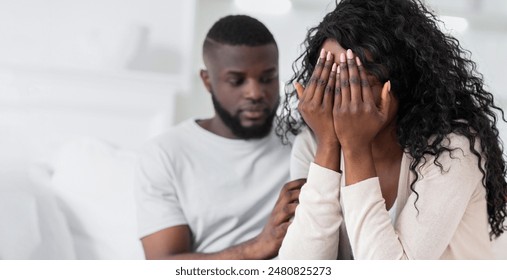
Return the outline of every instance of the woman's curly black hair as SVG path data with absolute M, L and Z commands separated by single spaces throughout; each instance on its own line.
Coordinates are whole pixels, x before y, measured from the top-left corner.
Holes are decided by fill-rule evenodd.
M 304 85 L 309 82 L 322 45 L 326 39 L 331 38 L 340 43 L 343 48 L 352 50 L 361 60 L 368 71 L 382 82 L 390 80 L 393 92 L 399 103 L 397 118 L 397 138 L 401 147 L 414 158 L 409 169 L 416 175 L 410 187 L 415 193 L 414 184 L 420 178 L 416 169 L 426 163 L 425 156 L 434 156 L 434 163 L 441 167 L 438 158 L 443 152 L 450 152 L 444 141 L 451 132 L 465 136 L 469 141 L 471 150 L 479 159 L 479 168 L 483 175 L 483 181 L 487 194 L 487 207 L 491 229 L 490 238 L 498 237 L 507 229 L 503 224 L 506 217 L 506 199 L 507 195 L 506 170 L 502 144 L 496 124 L 498 118 L 496 112 L 505 120 L 503 111 L 495 105 L 493 95 L 485 89 L 482 75 L 477 72 L 475 63 L 469 59 L 470 53 L 462 48 L 457 39 L 441 31 L 437 24 L 439 20 L 418 0 L 343 0 L 336 4 L 335 10 L 327 14 L 319 25 L 310 29 L 303 44 L 304 51 L 293 64 L 294 75 L 287 85 L 282 111 L 276 129 L 277 134 L 287 143 L 289 134 L 296 135 L 305 124 L 296 109 L 297 95 L 292 84 L 297 81 Z M 477 138 L 480 140 L 481 152 L 473 148 Z

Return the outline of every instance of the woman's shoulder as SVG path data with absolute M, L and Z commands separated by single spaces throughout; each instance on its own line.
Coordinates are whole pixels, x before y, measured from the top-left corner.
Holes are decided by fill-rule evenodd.
M 481 149 L 480 140 L 478 137 L 466 136 L 462 134 L 454 133 L 450 133 L 445 136 L 441 143 L 441 146 L 452 151 L 459 150 L 464 154 L 468 154 L 472 153 L 472 147 L 476 152 L 481 153 Z
M 432 145 L 436 146 L 440 150 L 450 152 L 458 150 L 465 154 L 473 153 L 472 146 L 477 153 L 482 153 L 482 147 L 481 149 L 480 139 L 477 137 L 469 137 L 462 134 L 456 133 L 449 133 L 438 140 L 438 136 L 434 135 L 427 142 L 428 146 Z M 405 149 L 405 153 L 410 156 L 410 152 L 409 149 Z M 439 143 L 435 143 L 435 141 L 439 141 Z
M 450 133 L 443 138 L 438 146 L 439 147 L 436 153 L 426 154 L 423 159 L 419 164 L 424 174 L 424 170 L 428 171 L 434 169 L 442 169 L 447 170 L 452 166 L 460 166 L 461 169 L 466 169 L 467 166 L 474 169 L 477 168 L 480 155 L 482 158 L 482 150 L 479 137 L 468 137 L 464 135 L 456 133 Z M 429 144 L 433 143 L 436 139 L 436 136 L 430 139 Z M 483 165 L 484 161 L 481 160 Z

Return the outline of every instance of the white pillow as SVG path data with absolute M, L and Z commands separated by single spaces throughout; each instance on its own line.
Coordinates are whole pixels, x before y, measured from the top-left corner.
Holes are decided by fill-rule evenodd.
M 43 188 L 19 185 L 13 186 L 0 185 L 0 259 L 22 260 L 33 259 L 55 259 L 59 260 L 76 258 L 71 234 L 67 222 L 56 201 L 52 194 Z
M 67 216 L 73 237 L 77 259 L 140 259 L 144 258 L 142 247 L 137 235 L 137 227 L 133 189 L 135 157 L 134 153 L 119 149 L 108 143 L 94 139 L 85 139 L 64 146 L 59 153 L 56 160 L 52 182 L 56 195 L 60 198 L 63 209 Z

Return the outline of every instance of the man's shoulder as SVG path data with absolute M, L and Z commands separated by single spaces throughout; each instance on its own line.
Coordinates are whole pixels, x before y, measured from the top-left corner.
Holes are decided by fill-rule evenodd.
M 153 138 L 151 139 L 154 140 L 162 138 L 172 138 L 180 136 L 185 136 L 188 132 L 192 130 L 193 126 L 194 126 L 195 120 L 191 119 L 186 119 L 188 120 L 183 121 L 168 128 L 164 131 Z
M 195 132 L 195 120 L 189 119 L 169 128 L 165 131 L 159 134 L 148 140 L 145 146 L 150 147 L 156 146 L 165 150 L 172 147 L 176 147 L 183 143 L 187 142 L 189 138 L 191 138 Z

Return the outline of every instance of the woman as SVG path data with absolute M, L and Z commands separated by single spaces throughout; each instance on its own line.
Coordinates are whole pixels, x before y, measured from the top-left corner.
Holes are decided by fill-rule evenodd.
M 318 26 L 309 30 L 305 43 L 306 50 L 298 60 L 301 64 L 291 82 L 295 82 L 295 90 L 287 94 L 284 103 L 283 123 L 277 128 L 284 134 L 296 133 L 306 124 L 294 142 L 291 169 L 292 178 L 307 177 L 307 182 L 301 190 L 298 208 L 279 252 L 282 259 L 454 259 L 492 259 L 490 239 L 501 235 L 505 229 L 507 184 L 505 180 L 506 170 L 494 110 L 503 113 L 493 102 L 493 95 L 484 88 L 482 79 L 457 40 L 439 31 L 435 16 L 416 0 L 343 0 Z M 298 110 L 303 119 L 299 118 L 291 107 L 297 95 L 299 101 Z

